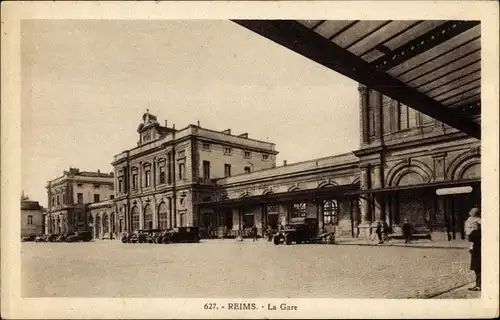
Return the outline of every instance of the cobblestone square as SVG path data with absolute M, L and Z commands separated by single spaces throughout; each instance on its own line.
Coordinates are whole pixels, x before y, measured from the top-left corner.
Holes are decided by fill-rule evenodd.
M 26 297 L 187 297 L 296 298 L 416 298 L 431 297 L 471 282 L 474 275 L 468 270 L 469 258 L 467 250 L 461 249 L 382 247 L 332 245 L 306 245 L 276 246 L 262 240 L 255 242 L 248 240 L 240 243 L 233 240 L 210 240 L 195 244 L 123 244 L 117 241 L 100 241 L 88 243 L 22 243 L 22 294 Z

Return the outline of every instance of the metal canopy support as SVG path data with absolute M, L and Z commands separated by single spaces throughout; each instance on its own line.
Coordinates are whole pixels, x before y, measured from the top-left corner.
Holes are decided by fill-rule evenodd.
M 383 71 L 377 69 L 357 56 L 321 36 L 295 21 L 283 20 L 232 20 L 236 23 L 300 54 L 375 90 L 427 115 L 451 126 L 473 137 L 480 139 L 481 132 L 480 126 L 458 112 L 445 106 Z

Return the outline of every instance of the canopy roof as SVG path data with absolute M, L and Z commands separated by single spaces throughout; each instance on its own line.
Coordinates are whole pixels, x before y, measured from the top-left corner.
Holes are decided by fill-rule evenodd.
M 422 21 L 390 21 L 290 20 L 234 20 L 240 25 L 377 91 L 474 137 L 480 139 L 481 49 L 480 39 L 481 27 L 479 21 L 438 21 L 434 20 Z

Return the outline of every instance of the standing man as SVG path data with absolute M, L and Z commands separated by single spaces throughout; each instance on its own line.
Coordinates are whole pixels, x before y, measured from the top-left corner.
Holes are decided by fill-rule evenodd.
M 476 280 L 475 286 L 468 289 L 471 291 L 481 291 L 481 228 L 480 211 L 476 208 L 472 208 L 469 213 L 470 216 L 467 220 L 465 224 L 465 231 L 468 236 L 468 239 L 471 243 L 470 252 L 471 256 L 470 269 L 475 272 Z
M 257 237 L 257 228 L 255 224 L 254 224 L 251 229 L 251 231 L 253 239 L 254 242 L 258 240 Z

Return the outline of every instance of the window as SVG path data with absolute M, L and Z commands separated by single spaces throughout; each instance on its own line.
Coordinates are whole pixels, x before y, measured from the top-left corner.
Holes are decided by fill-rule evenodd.
M 98 194 L 94 194 L 94 202 L 99 202 L 100 200 L 100 195 Z
M 203 143 L 202 149 L 206 151 L 209 151 L 210 149 L 210 144 L 208 143 Z
M 229 147 L 225 147 L 224 150 L 224 154 L 231 154 L 231 148 Z
M 409 115 L 408 108 L 406 105 L 399 103 L 398 104 L 398 129 L 400 130 L 404 130 L 409 128 Z
M 64 193 L 62 197 L 63 197 L 63 205 L 66 204 L 66 196 Z
M 293 218 L 305 217 L 307 213 L 307 203 L 304 201 L 299 204 L 292 204 L 291 208 L 290 217 Z
M 138 175 L 137 173 L 133 173 L 132 176 L 132 188 L 135 190 L 137 190 L 138 186 Z
M 159 169 L 159 182 L 160 184 L 164 184 L 166 180 L 166 171 L 165 173 L 166 169 L 165 166 L 161 166 Z
M 178 164 L 179 174 L 179 179 L 185 179 L 185 165 L 184 163 L 180 163 Z
M 33 224 L 33 216 L 32 215 L 28 215 L 27 220 L 28 218 L 27 223 L 28 224 Z
M 82 204 L 83 202 L 83 193 L 77 193 L 77 202 L 78 204 Z
M 98 188 L 101 186 L 98 184 L 94 184 L 94 188 Z
M 255 224 L 255 220 L 254 213 L 249 211 L 245 211 L 243 215 L 243 224 L 244 228 L 250 228 Z
M 179 159 L 180 158 L 185 157 L 185 151 L 183 150 L 184 151 L 179 151 L 178 154 Z
M 55 206 L 55 197 L 52 197 L 52 206 Z
M 333 225 L 337 225 L 338 223 L 338 211 L 339 209 L 338 204 L 336 200 L 328 200 L 323 202 L 323 219 L 324 225 L 330 224 Z
M 110 195 L 110 199 L 112 200 L 116 197 L 114 195 Z
M 119 177 L 118 180 L 118 192 L 121 192 L 119 193 L 123 192 L 123 177 Z
M 225 177 L 231 176 L 231 165 L 229 164 L 225 164 L 225 168 L 224 173 L 225 171 Z
M 246 158 L 250 158 L 251 156 L 251 152 L 247 151 L 244 152 L 244 157 Z
M 144 168 L 145 170 L 145 179 L 144 183 L 145 187 L 149 187 L 151 184 L 151 168 L 152 167 L 148 166 Z
M 60 203 L 60 198 L 58 194 L 57 199 L 57 204 L 59 207 Z
M 208 161 L 203 161 L 203 178 L 206 179 L 210 179 L 210 162 Z
M 267 160 L 269 158 L 268 154 L 263 154 L 262 157 L 263 160 Z
M 247 166 L 245 166 L 244 169 L 245 173 L 247 173 L 247 174 L 251 172 L 251 168 Z

